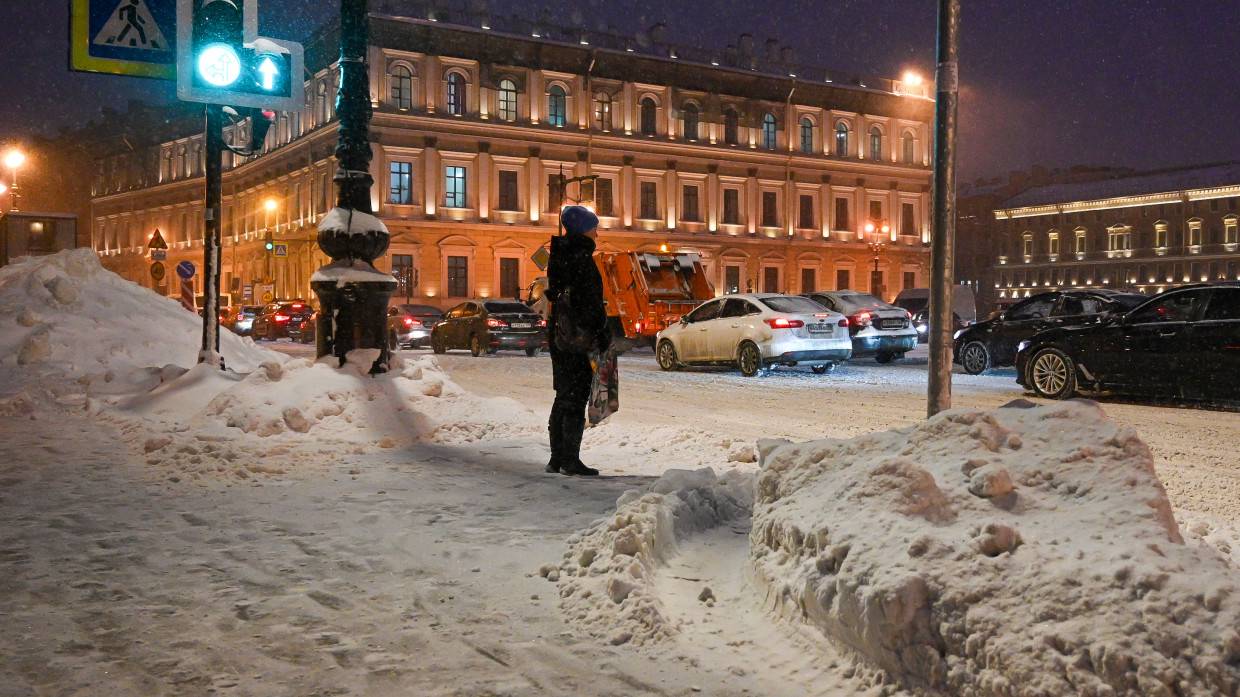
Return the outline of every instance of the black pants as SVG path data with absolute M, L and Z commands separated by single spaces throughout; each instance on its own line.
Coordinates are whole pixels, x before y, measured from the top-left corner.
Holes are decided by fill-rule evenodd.
M 552 347 L 551 354 L 553 373 L 553 384 L 556 394 L 549 420 L 549 428 L 552 462 L 558 466 L 571 466 L 579 461 L 581 442 L 585 424 L 585 410 L 589 399 L 593 373 L 588 354 L 560 351 Z

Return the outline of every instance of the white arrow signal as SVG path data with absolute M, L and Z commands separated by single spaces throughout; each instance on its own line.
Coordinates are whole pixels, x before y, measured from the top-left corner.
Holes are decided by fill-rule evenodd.
M 264 56 L 258 70 L 263 79 L 262 86 L 264 90 L 270 91 L 275 88 L 275 77 L 279 74 L 279 70 L 274 61 L 268 56 Z

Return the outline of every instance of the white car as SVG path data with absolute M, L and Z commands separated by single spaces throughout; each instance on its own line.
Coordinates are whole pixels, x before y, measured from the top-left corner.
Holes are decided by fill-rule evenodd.
M 810 365 L 814 373 L 823 374 L 852 355 L 852 343 L 846 318 L 806 298 L 779 294 L 741 294 L 717 298 L 704 303 L 657 335 L 656 356 L 662 370 L 671 370 L 688 365 L 736 365 L 744 376 L 753 376 L 766 367 L 777 365 L 794 366 L 800 364 Z
M 807 292 L 805 296 L 829 309 L 842 313 L 848 317 L 853 341 L 853 356 L 873 355 L 878 363 L 887 363 L 902 358 L 905 353 L 916 348 L 918 341 L 918 330 L 913 324 L 911 314 L 902 308 L 885 302 L 872 295 L 851 290 Z

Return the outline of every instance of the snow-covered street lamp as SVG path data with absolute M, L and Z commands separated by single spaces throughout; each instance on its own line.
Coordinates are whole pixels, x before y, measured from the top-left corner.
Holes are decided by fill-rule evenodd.
M 318 356 L 335 355 L 343 366 L 350 351 L 357 349 L 378 349 L 380 354 L 370 367 L 371 374 L 386 372 L 390 358 L 387 345 L 386 320 L 388 302 L 397 285 L 394 277 L 376 270 L 372 262 L 388 249 L 390 236 L 384 224 L 372 214 L 371 199 L 372 177 L 368 169 L 372 158 L 368 128 L 372 112 L 366 55 L 368 35 L 367 0 L 341 0 L 341 81 L 337 101 L 339 136 L 336 151 L 338 166 L 334 179 L 337 185 L 337 205 L 318 225 L 318 245 L 333 261 L 315 272 L 311 279 L 311 287 L 321 302 L 316 336 Z

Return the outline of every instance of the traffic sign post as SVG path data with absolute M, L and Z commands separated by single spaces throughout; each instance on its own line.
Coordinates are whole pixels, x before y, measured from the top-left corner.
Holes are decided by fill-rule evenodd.
M 72 0 L 70 24 L 70 68 L 79 71 L 167 79 L 176 79 L 177 36 L 175 0 Z
M 186 261 L 181 261 L 176 268 L 176 273 L 181 278 L 180 295 L 180 302 L 186 309 L 192 312 L 197 312 L 194 291 L 194 285 L 192 280 L 195 274 L 196 270 L 192 262 Z
M 150 274 L 154 282 L 158 285 L 162 286 L 166 273 L 165 265 L 157 260 L 150 265 Z
M 542 245 L 530 258 L 541 271 L 546 271 L 550 257 L 549 251 L 546 245 Z
M 288 244 L 274 244 L 273 253 L 275 257 L 288 257 Z

